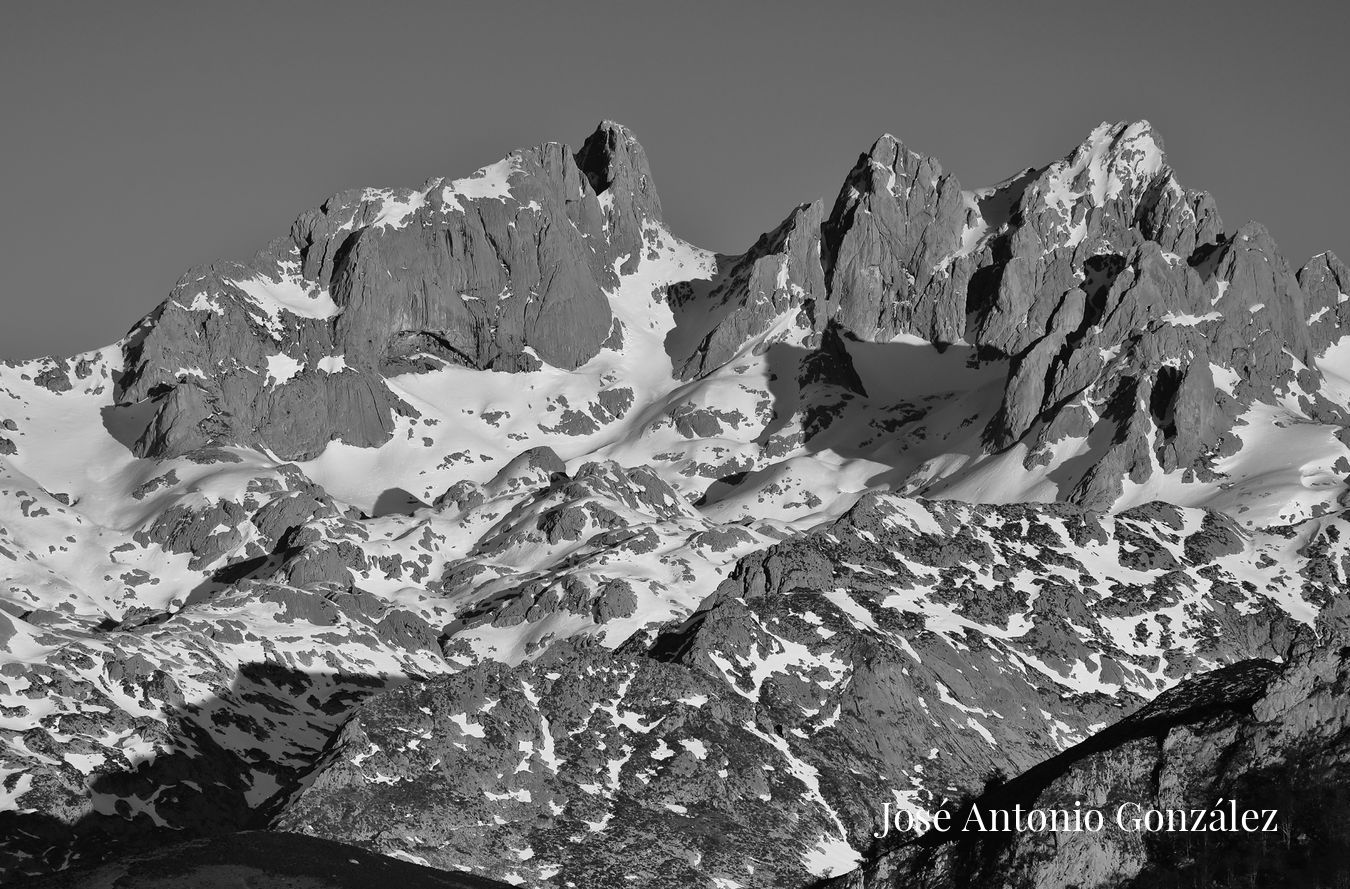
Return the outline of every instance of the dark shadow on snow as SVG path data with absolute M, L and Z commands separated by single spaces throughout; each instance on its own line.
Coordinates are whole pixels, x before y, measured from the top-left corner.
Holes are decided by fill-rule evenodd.
M 109 435 L 130 451 L 134 451 L 137 442 L 148 427 L 159 408 L 157 401 L 149 398 L 134 404 L 113 404 L 103 407 L 100 411 L 102 423 Z
M 45 811 L 0 811 L 0 885 L 70 867 L 89 867 L 111 859 L 185 840 L 267 828 L 283 803 L 299 787 L 353 707 L 370 694 L 398 684 L 367 675 L 309 672 L 270 662 L 242 664 L 227 691 L 205 701 L 165 708 L 167 728 L 146 721 L 141 733 L 182 742 L 166 747 L 161 755 L 124 770 L 96 773 L 86 782 L 91 794 L 80 789 L 85 781 L 68 769 L 40 774 L 33 787 L 47 786 L 48 810 L 70 803 L 80 804 L 82 794 L 92 795 L 95 810 L 68 822 Z M 272 745 L 261 716 L 326 739 L 287 762 Z M 156 684 L 156 697 L 174 698 L 178 686 L 170 674 L 158 671 L 149 681 Z M 255 737 L 257 746 L 232 749 L 227 740 L 243 732 Z M 256 777 L 269 792 L 253 806 L 247 798 Z M 154 816 L 126 799 L 153 800 Z
M 800 416 L 805 433 L 801 446 L 809 455 L 829 451 L 845 460 L 864 459 L 886 466 L 866 480 L 867 485 L 900 488 L 931 458 L 953 455 L 973 461 L 985 453 L 981 431 L 995 415 L 1006 382 L 1008 362 L 1001 356 L 980 355 L 975 347 L 951 344 L 882 343 L 860 342 L 844 331 L 836 331 L 832 342 L 827 334 L 818 350 L 777 343 L 766 350 L 768 390 L 772 401 L 772 417 L 754 443 L 772 448 L 774 436 L 789 429 L 793 416 Z M 732 473 L 710 482 L 698 505 L 707 507 L 768 482 L 783 469 L 777 462 L 758 470 Z M 957 411 L 958 399 L 990 387 L 985 394 L 968 396 L 969 412 Z M 933 434 L 945 426 L 956 432 L 950 440 L 940 440 Z
M 429 505 L 401 487 L 393 487 L 382 492 L 372 507 L 367 517 L 374 518 L 390 515 L 411 516 L 416 510 L 425 508 Z

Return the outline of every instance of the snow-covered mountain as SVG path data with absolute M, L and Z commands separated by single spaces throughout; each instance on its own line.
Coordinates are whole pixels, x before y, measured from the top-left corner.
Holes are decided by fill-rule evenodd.
M 1347 582 L 1345 488 L 1350 466 L 1350 271 L 1328 252 L 1293 272 L 1260 225 L 1226 230 L 1209 195 L 1181 187 L 1148 123 L 1101 125 L 1063 159 L 975 191 L 888 135 L 857 159 L 833 205 L 804 203 L 739 256 L 702 251 L 668 231 L 644 151 L 626 128 L 606 121 L 576 151 L 556 142 L 517 152 L 465 178 L 336 194 L 250 260 L 195 268 L 119 342 L 90 354 L 0 365 L 0 868 L 11 875 L 47 871 L 195 834 L 271 826 L 341 841 L 435 867 L 536 886 L 652 885 L 803 886 L 868 861 L 883 805 L 929 808 L 978 788 L 993 769 L 1015 774 L 1069 748 L 1191 675 L 1257 656 L 1279 661 Z

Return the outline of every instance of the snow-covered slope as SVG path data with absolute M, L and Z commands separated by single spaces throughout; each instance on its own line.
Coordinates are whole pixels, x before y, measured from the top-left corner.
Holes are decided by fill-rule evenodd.
M 1209 196 L 1179 186 L 1149 125 L 1103 125 L 1063 160 L 986 189 L 966 190 L 936 162 L 885 136 L 857 161 L 832 209 L 805 203 L 740 256 L 713 255 L 668 231 L 642 149 L 627 129 L 607 122 L 576 153 L 556 142 L 518 152 L 468 178 L 337 194 L 252 259 L 195 269 L 121 341 L 89 355 L 0 365 L 0 824 L 0 867 L 36 872 L 176 833 L 282 824 L 430 863 L 538 885 L 594 884 L 636 843 L 657 843 L 666 871 L 650 885 L 797 885 L 853 866 L 883 803 L 922 807 L 977 785 L 988 770 L 1026 767 L 1195 672 L 1258 654 L 1275 658 L 1347 580 L 1342 493 L 1350 467 L 1350 346 L 1341 334 L 1350 274 L 1328 253 L 1294 276 L 1259 226 L 1225 234 Z M 751 867 L 718 851 L 706 823 L 761 850 Z

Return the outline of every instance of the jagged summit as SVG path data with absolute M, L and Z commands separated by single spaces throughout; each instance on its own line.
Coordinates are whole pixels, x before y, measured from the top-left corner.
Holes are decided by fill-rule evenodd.
M 1300 289 L 1268 233 L 1254 224 L 1227 235 L 1210 196 L 1181 187 L 1166 163 L 1161 139 L 1146 121 L 1102 124 L 1062 160 L 1026 171 L 993 188 L 968 191 L 935 160 L 908 150 L 894 137 L 883 137 L 855 164 L 819 234 L 826 296 L 802 299 L 801 317 L 811 320 L 796 340 L 809 347 L 829 320 L 865 343 L 912 337 L 941 346 L 971 346 L 985 360 L 1006 362 L 1007 382 L 995 411 L 973 415 L 983 428 L 979 446 L 993 455 L 931 474 L 921 467 L 926 490 L 964 498 L 991 497 L 993 467 L 1019 461 L 1019 472 L 1059 479 L 1053 496 L 1096 507 L 1118 506 L 1134 487 L 1158 493 L 1180 485 L 1220 482 L 1214 466 L 1241 446 L 1231 432 L 1254 401 L 1275 402 L 1292 392 L 1310 416 L 1338 425 L 1345 411 L 1317 395 L 1318 356 L 1328 343 L 1309 328 L 1327 316 L 1326 295 L 1315 306 Z M 768 317 L 752 323 L 734 317 L 723 320 L 724 329 L 769 329 Z M 1170 419 L 1180 408 L 1194 421 L 1176 425 Z M 1266 330 L 1283 348 L 1263 347 Z
M 975 453 L 940 470 L 883 460 L 904 486 L 962 498 L 1053 497 L 1101 508 L 1120 504 L 1134 485 L 1203 503 L 1224 480 L 1217 463 L 1242 448 L 1232 432 L 1251 405 L 1294 395 L 1312 419 L 1337 423 L 1344 409 L 1319 393 L 1320 357 L 1335 339 L 1345 268 L 1327 254 L 1293 276 L 1267 233 L 1255 224 L 1227 234 L 1210 197 L 1177 184 L 1153 127 L 1140 121 L 1101 124 L 1063 158 L 986 189 L 968 190 L 938 163 L 885 134 L 854 165 L 828 213 L 806 204 L 742 256 L 725 258 L 709 286 L 673 271 L 673 318 L 641 321 L 659 331 L 675 378 L 707 377 L 747 348 L 757 353 L 775 341 L 813 350 L 831 323 L 859 342 L 884 343 L 905 337 L 975 350 L 982 361 L 1004 361 L 1005 389 L 973 419 Z M 607 348 L 623 352 L 630 327 L 610 297 L 670 245 L 645 152 L 630 129 L 607 119 L 574 152 L 558 142 L 518 151 L 464 179 L 431 179 L 421 190 L 371 189 L 341 193 L 298 219 L 290 234 L 245 264 L 214 264 L 187 277 L 125 344 L 116 412 L 153 415 L 134 445 L 138 454 L 165 458 L 212 446 L 259 447 L 282 458 L 316 458 L 332 443 L 379 449 L 422 412 L 388 380 L 450 366 L 509 372 L 580 369 Z M 1015 460 L 1025 485 L 991 496 L 986 474 Z M 1168 420 L 1178 408 L 1195 411 L 1196 422 L 1177 426 Z M 1263 330 L 1283 346 L 1264 346 Z
M 1162 137 L 1148 120 L 1101 122 L 1069 157 L 1071 165 L 1080 166 L 1091 159 L 1106 158 L 1127 164 L 1141 176 L 1154 176 L 1166 169 L 1166 156 Z
M 586 139 L 576 156 L 578 165 L 586 175 L 596 193 L 603 194 L 613 187 L 625 193 L 651 211 L 653 218 L 661 218 L 660 201 L 655 188 L 644 150 L 630 129 L 617 122 L 606 120 L 601 122 L 594 133 Z
M 667 250 L 684 250 L 666 230 L 646 154 L 630 129 L 607 119 L 574 152 L 559 142 L 522 150 L 465 178 L 429 180 L 422 189 L 368 189 L 343 193 L 299 218 L 289 234 L 246 263 L 221 263 L 191 273 L 123 345 L 114 414 L 152 417 L 134 441 L 136 454 L 163 458 L 221 445 L 257 448 L 282 458 L 315 459 L 332 443 L 379 450 L 424 412 L 390 380 L 451 367 L 513 373 L 580 370 L 604 353 L 630 354 L 634 322 L 659 335 L 673 380 L 713 376 L 747 349 L 758 355 L 775 342 L 815 350 L 831 324 L 855 342 L 883 344 L 902 338 L 973 350 L 981 362 L 1000 362 L 1003 390 L 984 392 L 965 426 L 973 437 L 947 435 L 950 459 L 931 452 L 917 461 L 864 449 L 903 489 L 970 499 L 1061 498 L 1096 508 L 1129 505 L 1146 491 L 1201 504 L 1234 489 L 1220 465 L 1240 449 L 1244 413 L 1292 397 L 1314 422 L 1339 423 L 1345 407 L 1320 391 L 1321 358 L 1337 339 L 1345 267 L 1327 253 L 1293 275 L 1266 231 L 1253 224 L 1227 234 L 1211 197 L 1178 184 L 1148 121 L 1102 123 L 1063 158 L 989 188 L 968 190 L 939 163 L 885 134 L 853 166 L 832 206 L 804 205 L 742 256 L 722 258 L 709 284 L 700 283 L 707 255 L 680 270 L 658 268 Z M 632 317 L 640 308 L 612 298 L 646 269 L 671 288 L 670 316 Z M 1022 482 L 990 487 L 990 473 Z M 1232 510 L 1251 507 L 1242 495 L 1232 493 Z M 759 466 L 766 458 L 748 452 L 738 459 Z M 1170 421 L 1179 409 L 1194 418 L 1184 425 Z
M 1153 178 L 1169 172 L 1162 137 L 1147 120 L 1112 122 L 1104 121 L 1092 130 L 1082 142 L 1061 159 L 1045 166 L 1027 168 L 999 185 L 1005 185 L 1032 170 L 1039 172 L 1053 168 L 1061 171 L 1056 179 L 1072 181 L 1079 178 L 1095 184 L 1088 190 L 1100 204 L 1107 195 L 1117 196 L 1127 182 L 1133 185 L 1146 184 Z M 908 148 L 902 139 L 888 132 L 882 134 L 861 157 L 890 169 L 896 165 L 897 158 L 906 155 L 925 156 Z M 939 159 L 928 157 L 928 161 L 941 176 L 942 168 Z
M 890 133 L 883 133 L 862 156 L 862 157 L 888 168 L 894 168 L 899 159 L 908 155 L 923 156 L 908 148 L 901 139 Z M 934 158 L 933 163 L 937 163 Z
M 266 823 L 516 883 L 604 885 L 642 848 L 651 886 L 807 886 L 853 867 L 868 848 L 883 804 L 922 808 L 1058 754 L 1195 673 L 1248 658 L 1280 658 L 1344 587 L 1350 543 L 1350 271 L 1330 253 L 1293 272 L 1261 226 L 1225 227 L 1210 195 L 1180 186 L 1147 123 L 1105 124 L 1063 157 L 987 188 L 969 189 L 937 161 L 885 136 L 849 165 L 833 199 L 802 202 L 737 256 L 703 251 L 667 230 L 645 153 L 628 129 L 606 120 L 576 150 L 558 141 L 520 150 L 467 176 L 335 194 L 252 258 L 195 269 L 121 342 L 82 356 L 0 365 L 0 826 L 0 870 L 37 871 L 135 844 Z

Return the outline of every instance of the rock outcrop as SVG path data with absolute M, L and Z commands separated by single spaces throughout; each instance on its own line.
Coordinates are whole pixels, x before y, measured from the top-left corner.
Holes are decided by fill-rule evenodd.
M 128 405 L 152 399 L 156 415 L 136 443 L 138 454 L 163 458 L 221 443 L 263 448 L 285 459 L 312 459 L 331 441 L 372 448 L 390 440 L 398 416 L 417 417 L 417 412 L 388 388 L 384 377 L 450 364 L 508 372 L 551 366 L 572 370 L 592 358 L 611 335 L 613 322 L 608 296 L 625 267 L 633 267 L 646 249 L 645 230 L 660 219 L 660 203 L 641 147 L 624 127 L 607 121 L 575 153 L 559 142 L 517 152 L 466 180 L 431 179 L 420 189 L 370 189 L 342 192 L 297 219 L 290 233 L 246 263 L 221 263 L 187 273 L 171 294 L 125 341 L 126 368 L 118 380 L 118 400 Z
M 282 827 L 386 850 L 402 849 L 440 866 L 471 864 L 495 876 L 593 886 L 634 873 L 650 885 L 670 888 L 732 879 L 743 886 L 804 885 L 852 866 L 872 844 L 885 805 L 931 806 L 978 789 L 987 773 L 1026 769 L 1081 740 L 1206 663 L 1279 656 L 1303 631 L 1275 603 L 1242 583 L 1249 538 L 1221 518 L 1157 505 L 1111 521 L 1070 507 L 978 507 L 869 497 L 830 526 L 747 555 L 688 619 L 632 636 L 614 652 L 593 644 L 556 644 L 512 669 L 493 662 L 367 699 L 326 752 L 312 782 L 279 815 Z M 500 627 L 541 618 L 546 584 L 494 601 Z M 584 587 L 573 594 L 565 582 L 556 585 L 553 609 L 585 611 Z M 1333 595 L 1310 566 L 1297 594 L 1323 602 Z M 1201 608 L 1186 579 L 1203 576 L 1213 585 Z M 528 858 L 500 865 L 500 849 L 532 850 Z M 1318 558 L 1345 564 L 1337 543 Z M 605 478 L 594 469 L 579 475 L 593 485 Z M 639 864 L 623 851 L 646 849 Z
M 1147 123 L 1103 125 L 1065 158 L 976 191 L 890 136 L 859 157 L 835 202 L 802 203 L 742 255 L 713 255 L 669 233 L 643 150 L 627 129 L 607 121 L 575 151 L 555 142 L 517 152 L 467 178 L 338 193 L 252 259 L 197 268 L 119 343 L 84 355 L 0 364 L 0 879 L 23 879 L 196 838 L 239 835 L 176 849 L 173 879 L 352 880 L 438 884 L 422 867 L 538 886 L 807 887 L 859 870 L 848 885 L 1065 884 L 1071 873 L 1143 885 L 1203 883 L 1201 866 L 1232 880 L 1329 882 L 1299 861 L 1344 859 L 1338 839 L 1307 816 L 1310 803 L 1340 828 L 1343 642 L 1335 623 L 1350 576 L 1350 272 L 1329 253 L 1293 273 L 1260 225 L 1225 229 L 1209 196 L 1180 187 Z M 1052 846 L 1035 837 L 890 844 L 874 837 L 886 810 L 915 813 L 998 799 L 1200 804 L 1219 792 L 1260 797 L 1290 790 L 1285 844 L 1256 862 L 1232 844 L 1198 848 L 1111 834 Z M 265 848 L 305 861 L 351 854 L 340 874 L 271 873 L 231 854 Z M 154 855 L 113 865 L 135 876 L 171 864 Z
M 993 782 L 984 792 L 953 809 L 952 830 L 891 839 L 893 846 L 857 872 L 828 884 L 831 888 L 985 886 L 1099 889 L 1110 887 L 1282 885 L 1333 886 L 1343 883 L 1348 854 L 1350 755 L 1345 738 L 1350 651 L 1341 628 L 1320 640 L 1300 639 L 1287 664 L 1253 660 L 1192 678 L 1117 724 L 1010 780 Z M 1058 829 L 989 829 L 997 812 L 1015 813 L 1020 811 L 1065 812 Z M 1075 829 L 1092 810 L 1104 815 L 1096 829 Z
M 705 315 L 717 311 L 718 323 L 683 370 L 696 375 L 725 362 L 790 305 L 762 294 L 794 294 L 801 320 L 787 340 L 811 347 L 829 322 L 870 343 L 912 336 L 932 343 L 973 345 L 982 358 L 1008 362 L 1002 405 L 983 430 L 986 450 L 999 453 L 1021 444 L 1027 469 L 1046 460 L 1052 452 L 1091 439 L 1102 442 L 1066 498 L 1091 508 L 1107 508 L 1121 496 L 1124 483 L 1142 484 L 1164 474 L 1212 477 L 1216 463 L 1241 445 L 1232 433 L 1240 415 L 1255 403 L 1287 396 L 1304 400 L 1310 413 L 1340 425 L 1348 420 L 1343 408 L 1317 397 L 1317 356 L 1331 343 L 1345 281 L 1344 268 L 1329 254 L 1318 258 L 1295 279 L 1266 230 L 1253 223 L 1226 234 L 1210 196 L 1180 187 L 1165 159 L 1161 139 L 1146 122 L 1101 126 L 1063 161 L 1022 173 L 993 188 L 967 191 L 937 163 L 885 135 L 856 164 L 817 235 L 812 216 L 799 213 L 732 264 L 729 279 L 700 302 Z M 783 256 L 773 289 L 744 271 L 761 267 L 764 254 Z M 799 231 L 819 252 L 787 260 L 784 231 Z

